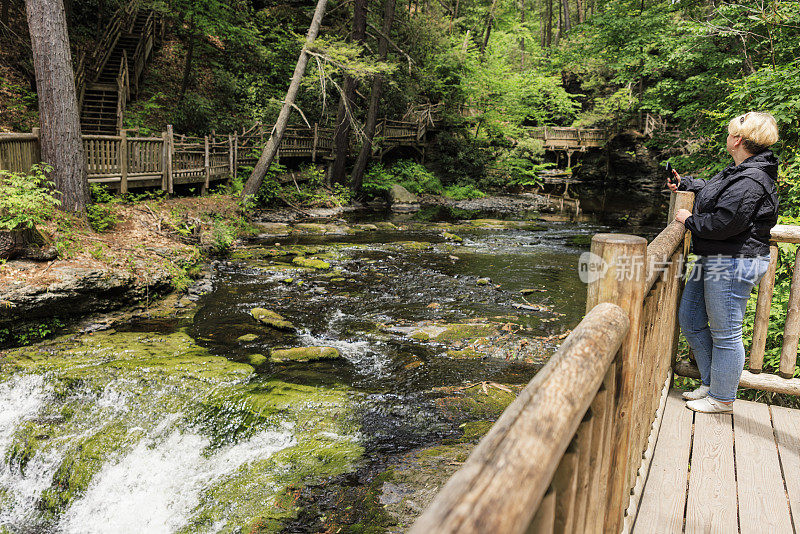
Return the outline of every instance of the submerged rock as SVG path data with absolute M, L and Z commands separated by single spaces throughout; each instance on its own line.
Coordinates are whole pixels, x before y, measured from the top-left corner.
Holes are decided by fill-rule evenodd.
M 268 359 L 265 355 L 256 353 L 258 354 L 252 354 L 248 356 L 248 363 L 254 367 L 254 368 L 258 368 L 264 365 L 268 360 Z
M 287 331 L 294 331 L 295 329 L 294 325 L 290 322 L 284 319 L 281 315 L 276 312 L 262 308 L 255 308 L 251 311 L 251 315 L 258 321 L 265 325 L 278 330 Z
M 301 347 L 286 349 L 272 350 L 270 357 L 270 361 L 277 363 L 291 361 L 301 362 L 338 359 L 342 356 L 336 348 L 330 347 L 308 346 L 310 347 Z

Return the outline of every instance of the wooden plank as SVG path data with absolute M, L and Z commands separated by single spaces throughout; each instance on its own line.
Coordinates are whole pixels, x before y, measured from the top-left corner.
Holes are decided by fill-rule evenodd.
M 690 534 L 697 532 L 727 534 L 738 532 L 736 486 L 734 467 L 733 435 L 731 414 L 710 414 L 696 413 L 686 516 L 685 533 Z
M 637 534 L 676 533 L 682 532 L 683 526 L 687 478 L 692 428 L 692 412 L 685 408 L 684 402 L 680 397 L 680 392 L 672 390 L 668 396 L 663 417 L 662 430 L 659 434 L 653 458 L 633 532 Z
M 769 409 L 768 405 L 737 399 L 733 417 L 740 526 L 741 532 L 793 533 L 787 500 L 785 494 L 777 450 L 773 434 Z
M 791 512 L 796 526 L 800 520 L 800 411 L 774 405 L 770 407 L 775 436 Z

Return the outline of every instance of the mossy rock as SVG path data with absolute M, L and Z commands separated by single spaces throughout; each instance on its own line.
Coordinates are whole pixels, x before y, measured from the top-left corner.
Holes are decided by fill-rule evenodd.
M 338 350 L 332 347 L 320 347 L 313 346 L 309 347 L 299 347 L 288 349 L 280 349 L 271 351 L 270 361 L 278 363 L 285 362 L 303 362 L 323 360 L 331 360 L 340 358 L 341 356 Z
M 499 417 L 509 404 L 515 400 L 517 394 L 489 385 L 483 387 L 479 384 L 470 387 L 454 391 L 452 395 L 445 396 L 437 399 L 436 403 L 440 410 L 450 419 L 458 421 L 495 420 Z M 508 389 L 520 389 L 512 386 Z
M 325 234 L 327 229 L 326 225 L 321 224 L 309 223 L 298 223 L 292 228 L 292 232 L 295 233 L 311 234 L 320 235 Z
M 295 331 L 294 325 L 290 322 L 286 320 L 279 314 L 273 311 L 262 308 L 255 308 L 251 311 L 251 315 L 258 321 L 265 325 L 278 330 L 285 331 Z
M 248 343 L 254 341 L 260 337 L 256 334 L 254 334 L 250 333 L 252 334 L 247 334 L 237 337 L 237 341 L 244 343 Z
M 478 420 L 465 423 L 460 427 L 463 429 L 463 434 L 459 441 L 462 442 L 476 442 L 489 432 L 493 424 L 493 421 L 483 420 Z
M 486 286 L 491 285 L 491 279 L 489 278 L 479 278 L 476 282 L 476 284 L 482 286 Z
M 256 353 L 258 354 L 252 354 L 248 355 L 248 363 L 255 368 L 258 368 L 262 366 L 267 363 L 268 359 L 265 355 Z
M 480 352 L 472 348 L 467 348 L 459 350 L 447 350 L 447 356 L 454 359 L 475 359 L 483 357 L 485 355 Z
M 361 231 L 365 231 L 367 232 L 372 231 L 376 231 L 380 228 L 374 224 L 367 223 L 363 224 L 357 224 L 354 228 Z
M 298 256 L 293 259 L 293 264 L 301 267 L 306 268 L 321 270 L 325 270 L 330 269 L 331 265 L 329 263 L 319 259 L 309 258 Z
M 393 248 L 398 248 L 407 251 L 416 252 L 430 249 L 434 246 L 430 242 L 412 241 L 401 241 L 393 243 Z
M 443 238 L 447 240 L 452 241 L 459 242 L 459 243 L 463 242 L 463 238 L 455 234 L 447 232 L 444 232 L 442 235 Z
M 390 222 L 383 221 L 381 222 L 375 222 L 373 225 L 377 228 L 384 231 L 397 230 L 398 228 L 396 225 Z

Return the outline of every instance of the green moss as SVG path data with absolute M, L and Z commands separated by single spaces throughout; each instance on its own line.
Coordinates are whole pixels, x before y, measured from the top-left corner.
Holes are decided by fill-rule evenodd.
M 237 341 L 244 343 L 255 341 L 259 336 L 256 334 L 247 334 L 237 337 Z
M 484 355 L 472 348 L 467 348 L 460 350 L 447 350 L 447 356 L 451 358 L 458 359 L 475 359 L 483 357 Z
M 422 330 L 418 330 L 418 331 L 413 332 L 408 336 L 411 338 L 420 341 L 427 341 L 431 339 L 431 335 L 427 332 Z
M 294 258 L 292 263 L 301 267 L 314 269 L 321 270 L 325 270 L 330 269 L 331 265 L 329 263 L 322 260 L 311 258 L 307 258 L 300 256 Z
M 454 324 L 444 325 L 446 330 L 434 338 L 438 341 L 443 342 L 464 340 L 490 336 L 496 334 L 497 330 L 495 326 L 490 324 L 477 324 L 470 323 L 466 324 Z
M 461 441 L 470 442 L 476 441 L 483 437 L 491 428 L 494 421 L 480 420 L 478 421 L 474 421 L 468 422 L 462 425 L 463 433 Z
M 437 400 L 437 405 L 449 419 L 466 421 L 485 420 L 495 420 L 516 397 L 516 395 L 498 388 L 487 385 L 485 389 L 480 384 L 475 386 L 455 391 L 451 395 L 443 397 Z
M 251 310 L 251 315 L 258 321 L 265 325 L 278 330 L 287 331 L 294 331 L 295 329 L 294 325 L 290 322 L 284 319 L 281 315 L 276 312 L 262 308 L 255 308 Z
M 432 244 L 430 242 L 410 241 L 400 241 L 392 244 L 392 247 L 402 249 L 402 250 L 414 252 L 426 250 L 432 248 Z
M 593 235 L 575 235 L 567 238 L 567 243 L 573 246 L 580 247 L 590 247 Z
M 308 347 L 300 347 L 288 349 L 276 350 L 271 351 L 270 361 L 275 362 L 280 362 L 295 361 L 300 362 L 336 359 L 340 358 L 340 354 L 337 349 L 330 347 L 319 347 L 312 346 Z
M 325 234 L 327 229 L 326 225 L 310 223 L 297 223 L 292 229 L 292 233 L 296 233 L 311 234 L 320 235 Z
M 262 354 L 249 354 L 248 357 L 248 363 L 255 368 L 258 368 L 264 365 L 268 360 L 266 356 Z
M 442 235 L 443 238 L 447 240 L 458 242 L 460 243 L 463 242 L 463 238 L 455 234 L 447 232 L 444 232 Z

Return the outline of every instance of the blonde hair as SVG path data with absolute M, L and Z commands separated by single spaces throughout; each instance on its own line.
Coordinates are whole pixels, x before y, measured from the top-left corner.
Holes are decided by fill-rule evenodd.
M 777 142 L 779 137 L 777 124 L 773 116 L 769 113 L 757 112 L 748 112 L 731 120 L 728 125 L 728 131 L 730 135 L 743 137 L 743 145 L 746 150 L 753 154 L 757 154 L 767 149 L 768 147 Z

